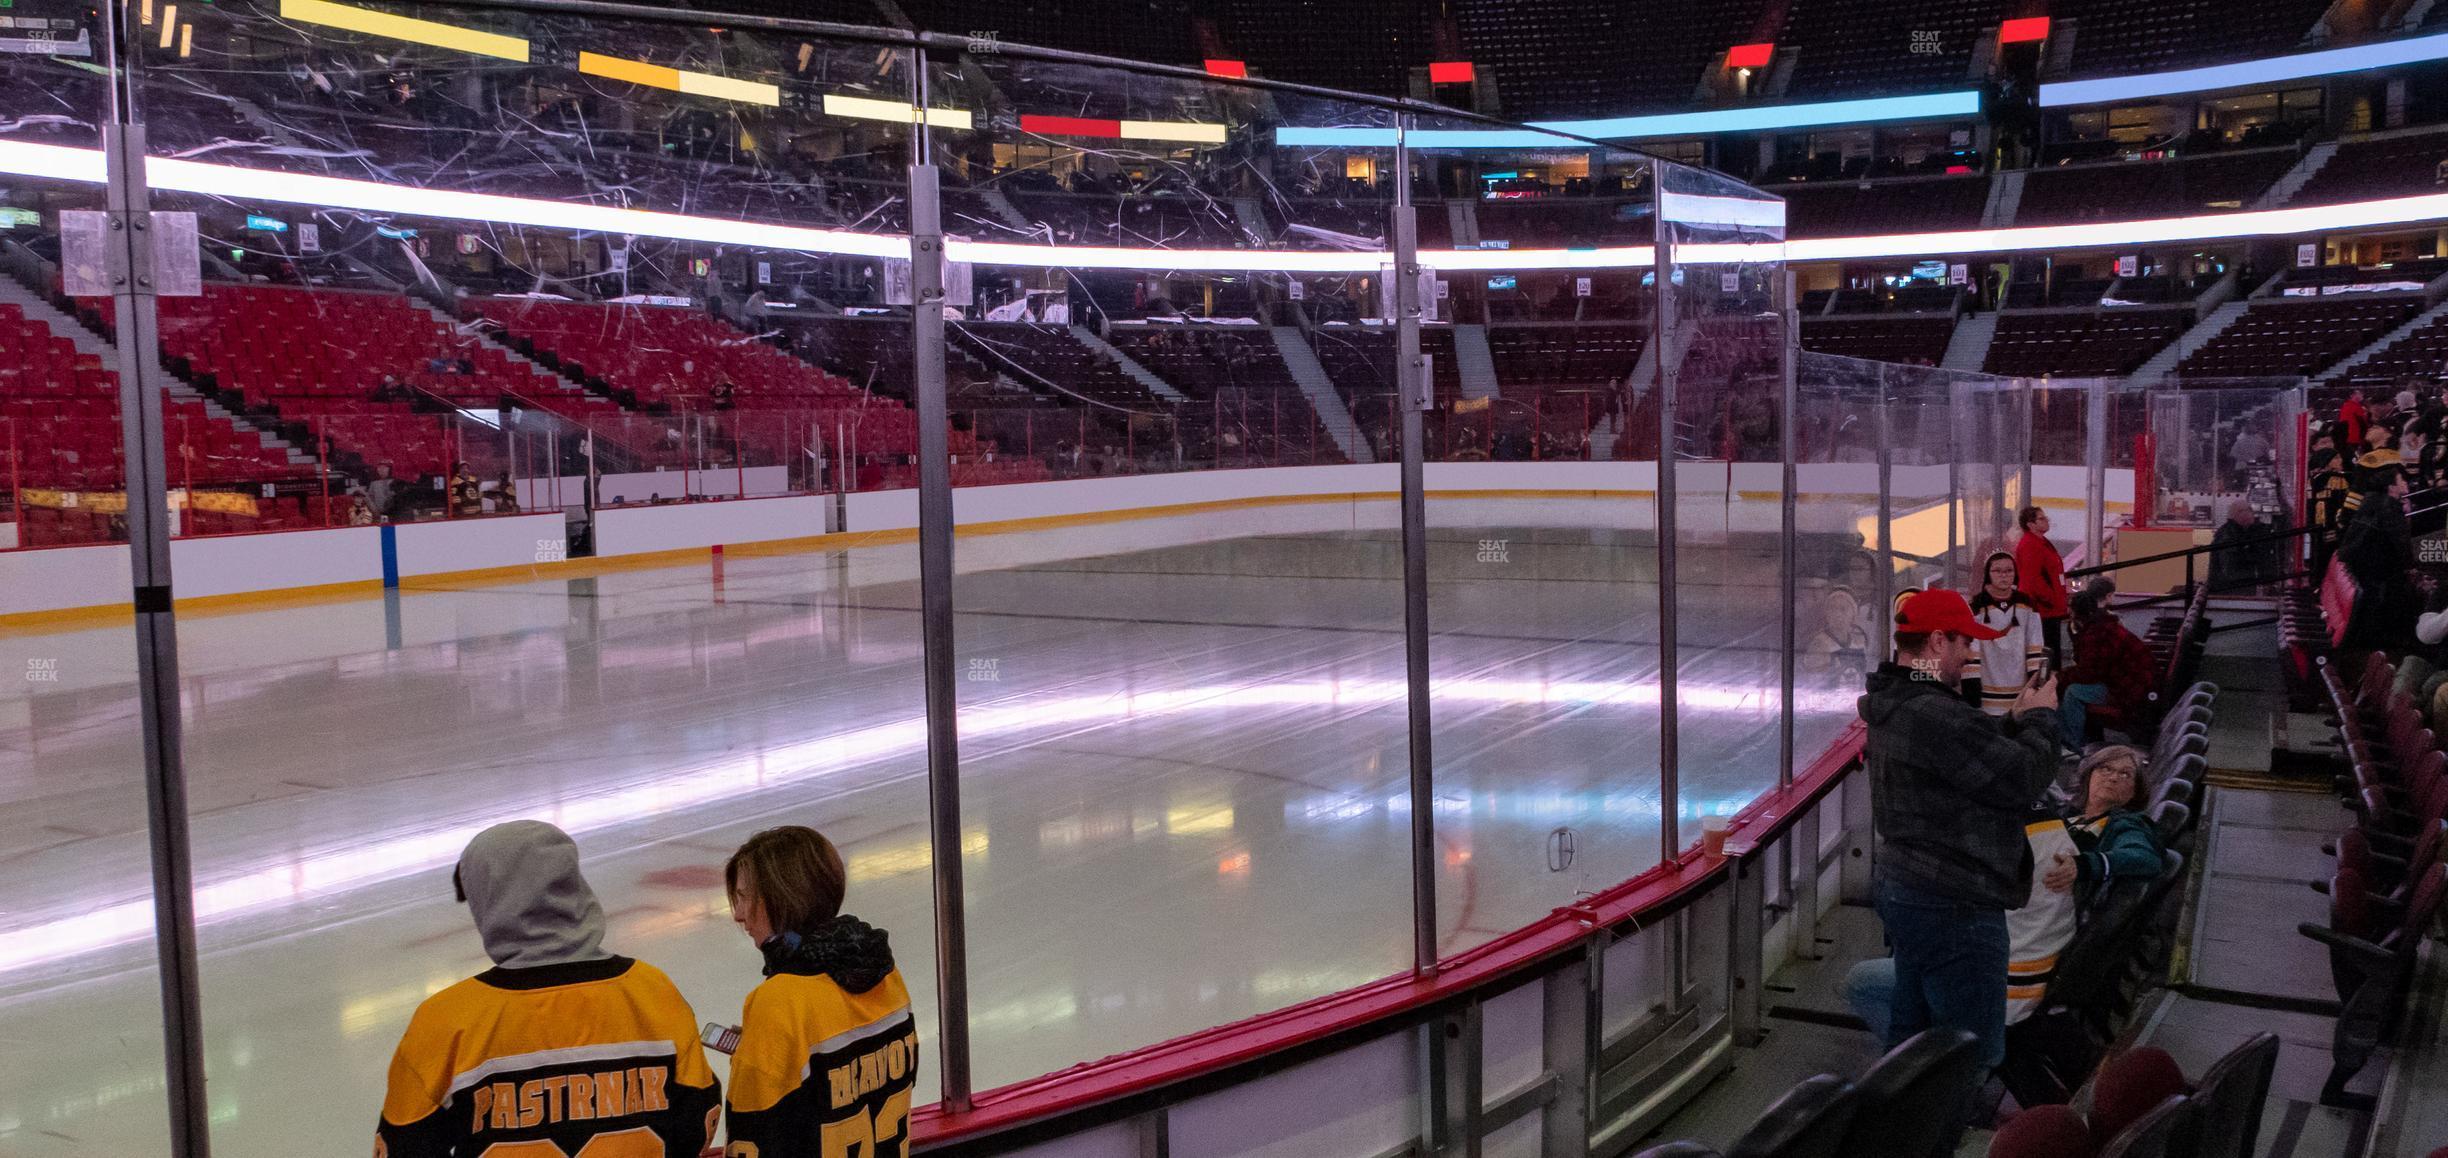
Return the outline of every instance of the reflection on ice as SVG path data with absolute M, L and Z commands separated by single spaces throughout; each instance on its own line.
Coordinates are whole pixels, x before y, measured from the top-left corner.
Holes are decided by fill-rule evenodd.
M 289 904 L 317 899 L 453 863 L 469 838 L 488 825 L 514 819 L 542 819 L 577 834 L 720 802 L 886 760 L 916 758 L 924 752 L 925 721 L 912 717 L 678 770 L 646 784 L 605 793 L 523 803 L 449 829 L 387 839 L 271 866 L 197 887 L 194 907 L 199 924 L 212 924 Z M 1013 707 L 984 707 L 962 713 L 962 735 L 970 740 L 1192 712 L 1399 707 L 1407 701 L 1404 682 L 1387 679 L 1332 680 L 1029 697 Z M 151 902 L 131 900 L 68 917 L 0 929 L 0 975 L 141 939 L 151 932 Z M 1439 701 L 1451 706 L 1639 708 L 1659 705 L 1655 683 L 1469 678 L 1437 681 Z M 1773 708 L 1756 686 L 1685 685 L 1679 693 L 1684 716 L 1722 714 L 1773 722 Z M 1491 793 L 1495 816 L 1538 818 L 1583 814 L 1589 801 Z M 850 865 L 854 879 L 913 870 L 927 863 L 923 840 L 904 850 L 875 853 Z M 1163 820 L 1169 836 L 1231 830 L 1234 812 L 1224 809 L 1173 809 Z M 1656 816 L 1655 794 L 1608 794 L 1597 803 L 1605 814 Z M 1851 692 L 1797 692 L 1797 712 L 1808 714 L 1850 710 Z M 977 856 L 986 852 L 985 834 L 979 831 L 964 836 L 964 849 Z M 1349 803 L 1335 803 L 1314 814 L 1302 805 L 1301 819 L 1332 818 Z M 1408 814 L 1408 797 L 1396 795 L 1382 802 L 1389 813 Z M 1685 801 L 1688 810 L 1738 807 L 1740 802 Z M 1473 800 L 1456 800 L 1458 815 L 1480 810 Z

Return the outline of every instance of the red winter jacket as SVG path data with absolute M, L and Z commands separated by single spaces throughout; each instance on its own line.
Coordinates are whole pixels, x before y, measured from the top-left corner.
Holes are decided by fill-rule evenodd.
M 2349 447 L 2349 455 L 2359 454 L 2363 451 L 2368 419 L 2368 410 L 2360 400 L 2350 396 L 2340 408 L 2338 420 L 2345 429 Z
M 2102 684 L 2108 688 L 2108 704 L 2130 720 L 2137 718 L 2147 704 L 2156 662 L 2147 644 L 2123 625 L 2115 616 L 2105 614 L 2086 624 L 2073 637 L 2074 664 L 2063 671 L 2064 684 Z
M 2018 577 L 2018 589 L 2033 605 L 2044 620 L 2060 620 L 2069 616 L 2068 597 L 2062 557 L 2045 535 L 2027 531 L 2021 535 L 2014 551 Z

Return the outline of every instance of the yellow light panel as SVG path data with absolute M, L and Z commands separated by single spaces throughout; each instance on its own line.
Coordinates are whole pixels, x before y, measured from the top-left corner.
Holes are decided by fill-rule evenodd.
M 483 32 L 443 23 L 372 11 L 324 0 L 281 0 L 280 13 L 282 18 L 522 63 L 530 62 L 529 42 L 521 38 Z
M 679 91 L 680 83 L 678 70 L 672 68 L 582 51 L 578 59 L 578 68 L 581 72 L 627 82 L 675 91 Z
M 1223 125 L 1188 122 L 1124 120 L 1120 122 L 1120 135 L 1128 139 L 1186 142 L 1191 143 L 1222 144 L 1226 142 L 1226 131 Z
M 687 94 L 778 108 L 781 102 L 780 89 L 775 85 L 683 70 L 679 74 L 680 91 Z
M 165 50 L 172 48 L 177 22 L 177 6 L 173 4 L 164 7 L 163 12 L 162 30 L 158 48 Z
M 578 69 L 584 73 L 682 93 L 774 107 L 780 105 L 780 92 L 777 86 L 700 73 L 583 51 L 579 54 Z
M 823 98 L 823 111 L 828 115 L 902 123 L 914 123 L 918 118 L 917 109 L 908 103 L 827 93 Z M 930 107 L 926 115 L 926 123 L 934 127 L 967 130 L 973 128 L 973 118 L 968 110 Z

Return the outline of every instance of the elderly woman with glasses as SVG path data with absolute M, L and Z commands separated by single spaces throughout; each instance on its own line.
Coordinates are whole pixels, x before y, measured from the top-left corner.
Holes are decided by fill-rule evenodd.
M 2026 903 L 2007 914 L 2009 948 L 2005 1008 L 2006 1025 L 2019 1024 L 2037 1008 L 2055 978 L 2055 968 L 2080 928 L 2082 908 L 2110 881 L 2147 882 L 2163 872 L 2164 863 L 2157 829 L 2136 807 L 2147 801 L 2145 755 L 2129 745 L 2102 745 L 2085 756 L 2078 766 L 2079 783 L 2068 813 L 2060 813 L 2053 801 L 2036 802 L 2024 833 L 2037 869 Z M 1843 982 L 1842 996 L 1873 1033 L 1884 1039 L 1895 986 L 1895 964 L 1892 958 L 1875 958 L 1855 964 Z
M 2108 882 L 2121 879 L 2150 879 L 2162 869 L 2163 852 L 2155 824 L 2139 810 L 2145 803 L 2144 754 L 2128 745 L 2102 745 L 2086 755 L 2079 765 L 2074 805 L 2079 810 L 2066 821 L 2076 852 L 2042 868 L 2042 884 L 2056 892 L 2079 885 L 2087 895 Z

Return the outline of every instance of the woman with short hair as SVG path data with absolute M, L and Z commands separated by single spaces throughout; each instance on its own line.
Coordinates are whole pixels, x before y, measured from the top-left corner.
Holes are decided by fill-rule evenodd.
M 831 842 L 813 829 L 792 824 L 752 835 L 726 862 L 723 877 L 735 919 L 764 956 L 764 979 L 746 1000 L 728 1093 L 730 1153 L 765 1158 L 797 1158 L 852 1153 L 875 1158 L 899 1158 L 906 1153 L 908 1113 L 918 1065 L 918 1042 L 905 983 L 895 968 L 886 933 L 840 911 L 846 887 L 845 862 Z
M 2045 669 L 2047 656 L 2039 611 L 2019 589 L 2019 570 L 2012 554 L 1997 550 L 1984 561 L 1981 584 L 1968 602 L 1977 623 L 2005 633 L 1998 638 L 1975 643 L 1973 663 L 1966 665 L 1965 673 L 1969 699 L 1990 715 L 2005 715 L 2031 676 Z

